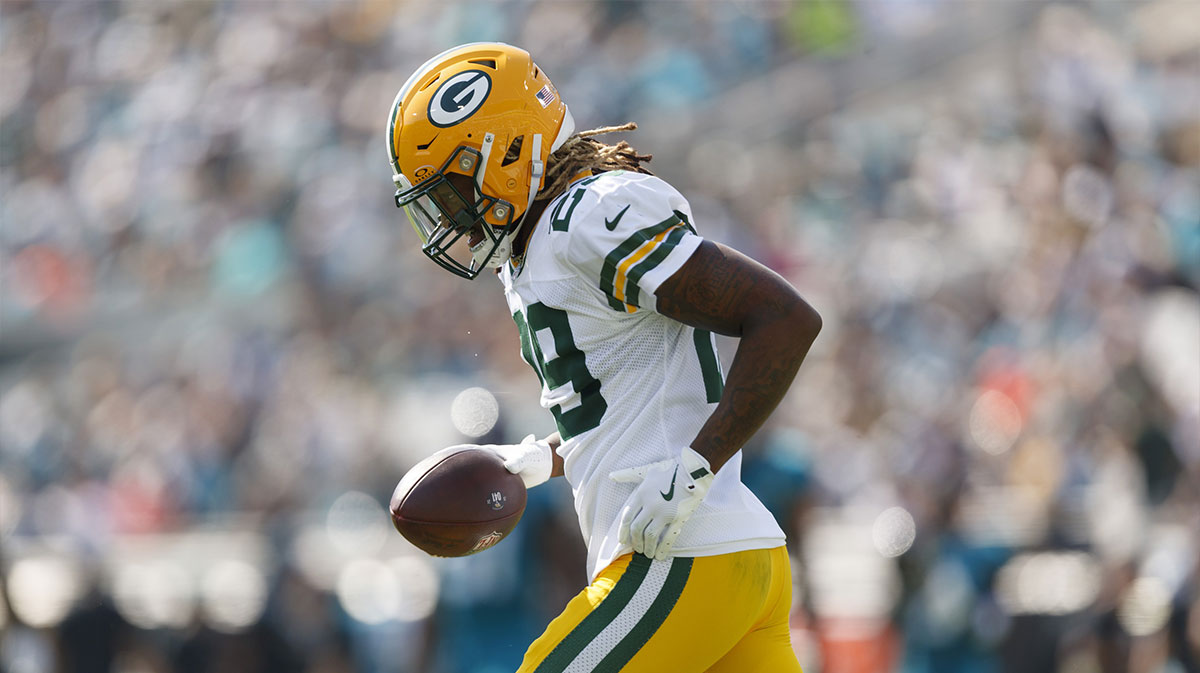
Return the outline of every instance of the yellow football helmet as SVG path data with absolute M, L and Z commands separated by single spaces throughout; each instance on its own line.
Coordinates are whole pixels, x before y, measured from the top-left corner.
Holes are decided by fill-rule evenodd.
M 510 258 L 514 236 L 543 183 L 547 159 L 574 131 L 574 120 L 548 77 L 534 64 L 529 52 L 503 43 L 473 43 L 449 49 L 424 63 L 401 88 L 390 111 L 387 142 L 396 190 L 395 203 L 405 211 L 422 242 L 422 251 L 442 267 L 471 280 L 485 268 L 497 268 Z

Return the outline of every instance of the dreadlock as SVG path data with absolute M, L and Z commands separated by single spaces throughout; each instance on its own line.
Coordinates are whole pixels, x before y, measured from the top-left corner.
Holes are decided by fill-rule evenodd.
M 641 154 L 625 141 L 610 145 L 594 140 L 593 136 L 637 129 L 637 123 L 629 122 L 623 125 L 598 128 L 579 132 L 570 136 L 561 147 L 548 157 L 543 189 L 536 194 L 535 202 L 547 203 L 562 194 L 570 184 L 573 178 L 588 170 L 597 173 L 615 170 L 627 170 L 652 175 L 642 164 L 653 159 L 651 154 Z M 522 258 L 532 226 L 525 226 L 522 234 L 513 241 L 513 257 L 518 260 Z M 515 141 L 507 153 L 504 162 L 510 163 L 519 159 L 520 145 Z
M 646 174 L 653 174 L 641 165 L 653 159 L 651 154 L 640 154 L 624 139 L 615 145 L 610 145 L 594 140 L 594 136 L 637 129 L 637 123 L 629 122 L 622 125 L 597 128 L 573 134 L 548 160 L 544 186 L 537 196 L 538 201 L 550 201 L 560 195 L 577 175 L 587 170 L 597 173 L 621 169 Z

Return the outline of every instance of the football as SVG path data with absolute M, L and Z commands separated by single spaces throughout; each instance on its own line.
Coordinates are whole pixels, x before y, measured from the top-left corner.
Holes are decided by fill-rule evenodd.
M 390 510 L 394 526 L 412 544 L 433 556 L 456 557 L 477 553 L 493 546 L 510 533 L 520 520 L 526 505 L 526 489 L 520 477 L 507 471 L 499 457 L 489 450 L 466 447 L 452 447 L 433 454 L 410 469 L 397 485 L 390 502 Z

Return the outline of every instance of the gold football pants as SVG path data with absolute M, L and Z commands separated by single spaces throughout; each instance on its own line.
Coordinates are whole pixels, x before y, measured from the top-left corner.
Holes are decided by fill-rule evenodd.
M 622 556 L 607 567 L 594 582 L 569 602 L 565 609 L 529 647 L 518 673 L 798 673 L 802 673 L 790 642 L 791 569 L 785 547 L 712 556 L 654 561 L 640 554 Z

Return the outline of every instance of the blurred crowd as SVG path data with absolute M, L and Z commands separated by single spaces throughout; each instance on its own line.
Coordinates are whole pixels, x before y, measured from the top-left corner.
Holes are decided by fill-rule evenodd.
M 638 120 L 627 140 L 659 157 L 649 166 L 690 198 L 700 234 L 734 245 L 788 277 L 823 315 L 825 328 L 785 402 L 747 450 L 744 478 L 788 530 L 796 580 L 793 641 L 808 673 L 1181 673 L 1200 670 L 1200 39 L 1200 6 L 1190 2 L 1036 4 L 822 0 L 759 3 L 561 2 L 69 2 L 6 0 L 0 10 L 0 671 L 494 673 L 514 670 L 526 646 L 584 583 L 583 550 L 566 484 L 539 486 L 515 535 L 481 556 L 429 560 L 391 532 L 385 508 L 398 476 L 432 450 L 464 441 L 511 441 L 551 430 L 497 285 L 485 277 L 470 285 L 428 263 L 392 200 L 382 131 L 394 92 L 423 60 L 455 43 L 497 39 L 526 47 L 556 83 L 582 129 Z M 737 343 L 721 342 L 728 363 Z

